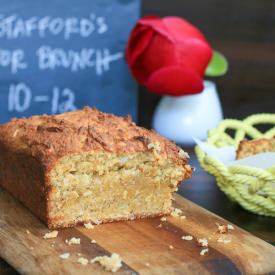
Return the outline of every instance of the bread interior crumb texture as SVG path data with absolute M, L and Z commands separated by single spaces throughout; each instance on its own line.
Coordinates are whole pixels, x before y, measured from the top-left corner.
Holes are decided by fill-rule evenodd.
M 62 226 L 74 223 L 92 222 L 97 224 L 106 221 L 126 219 L 138 217 L 159 215 L 169 213 L 171 210 L 172 193 L 176 190 L 179 182 L 185 173 L 184 167 L 168 159 L 160 158 L 153 152 L 148 151 L 122 155 L 106 152 L 89 152 L 78 154 L 68 155 L 60 159 L 50 172 L 49 177 L 51 188 L 49 195 L 49 216 L 57 226 Z

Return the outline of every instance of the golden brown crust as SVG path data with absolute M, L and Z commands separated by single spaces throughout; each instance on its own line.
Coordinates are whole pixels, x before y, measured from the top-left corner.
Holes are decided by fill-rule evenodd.
M 265 152 L 275 152 L 275 138 L 268 139 L 266 138 L 260 138 L 262 139 L 249 140 L 245 140 L 241 141 L 238 147 L 236 154 L 236 159 L 241 159 L 250 156 L 260 153 Z
M 150 150 L 148 147 L 149 143 L 159 142 L 160 146 L 160 156 L 171 159 L 180 164 L 186 163 L 186 158 L 179 157 L 179 152 L 180 148 L 173 143 L 162 137 L 153 131 L 139 127 L 132 121 L 130 117 L 118 117 L 113 115 L 100 112 L 94 108 L 85 107 L 84 109 L 79 111 L 66 113 L 60 115 L 50 116 L 46 115 L 27 118 L 14 119 L 10 122 L 0 126 L 0 143 L 7 146 L 12 150 L 17 151 L 22 151 L 41 161 L 43 167 L 47 170 L 59 159 L 65 155 L 87 151 L 102 150 L 120 154 L 121 153 L 127 153 L 142 152 Z
M 49 176 L 50 170 L 60 158 L 70 154 L 76 154 L 88 151 L 106 151 L 118 154 L 125 154 L 155 150 L 155 144 L 159 148 L 158 154 L 160 157 L 169 159 L 180 165 L 185 166 L 185 178 L 189 178 L 192 172 L 190 165 L 186 165 L 188 159 L 175 144 L 162 137 L 153 131 L 136 126 L 129 117 L 124 118 L 100 112 L 93 108 L 86 107 L 82 110 L 53 116 L 45 115 L 26 118 L 14 119 L 6 124 L 0 125 L 0 175 L 2 174 L 2 178 L 0 177 L 0 184 L 25 205 L 42 220 L 47 223 L 49 227 L 53 228 L 57 226 L 49 217 L 48 201 L 50 192 L 52 192 Z M 74 223 L 67 226 L 75 225 Z
M 0 143 L 0 186 L 4 187 L 8 192 L 14 196 L 26 206 L 43 221 L 47 223 L 47 207 L 45 198 L 47 191 L 45 185 L 44 176 L 44 172 L 39 162 L 30 156 L 25 154 L 20 153 L 16 153 L 1 145 Z

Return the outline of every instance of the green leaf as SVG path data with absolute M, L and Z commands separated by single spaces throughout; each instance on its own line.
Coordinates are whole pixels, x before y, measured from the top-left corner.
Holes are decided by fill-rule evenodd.
M 207 76 L 214 77 L 223 75 L 227 72 L 228 68 L 228 63 L 224 55 L 216 51 L 214 51 L 211 59 L 205 72 L 206 77 Z

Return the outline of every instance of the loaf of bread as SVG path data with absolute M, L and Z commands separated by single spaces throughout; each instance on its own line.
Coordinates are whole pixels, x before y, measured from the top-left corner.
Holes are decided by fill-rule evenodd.
M 10 122 L 0 126 L 0 185 L 22 203 L 51 228 L 68 227 L 91 222 L 96 224 L 106 222 L 156 216 L 167 214 L 171 211 L 172 193 L 176 190 L 179 183 L 191 175 L 191 168 L 187 163 L 187 154 L 173 143 L 154 132 L 137 126 L 128 116 L 124 118 L 100 112 L 85 106 L 83 110 L 52 116 L 45 115 L 26 118 L 14 119 Z
M 264 138 L 260 138 L 262 139 L 246 140 L 241 141 L 238 147 L 236 155 L 236 159 L 240 159 L 254 155 L 259 153 L 268 152 L 275 152 L 275 138 L 269 138 L 271 139 Z

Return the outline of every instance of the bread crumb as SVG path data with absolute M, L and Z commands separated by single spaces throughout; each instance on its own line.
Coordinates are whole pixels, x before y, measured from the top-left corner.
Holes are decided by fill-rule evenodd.
M 227 234 L 228 233 L 228 229 L 226 225 L 221 225 L 217 223 L 216 223 L 218 227 L 218 232 L 221 234 Z
M 150 263 L 146 262 L 145 264 L 148 268 L 150 265 Z
M 234 226 L 230 224 L 227 225 L 228 230 L 235 230 Z
M 196 240 L 198 241 L 197 242 L 199 246 L 203 247 L 207 247 L 208 245 L 208 240 L 205 238 L 200 238 Z
M 92 239 L 94 240 L 91 240 L 91 243 L 95 244 L 96 242 L 97 244 L 96 240 Z
M 66 239 L 65 242 L 70 245 L 75 244 L 80 244 L 81 241 L 80 238 L 77 238 L 73 237 L 69 240 Z
M 29 247 L 30 250 L 34 250 L 34 247 L 32 246 Z
M 168 220 L 167 219 L 166 217 L 161 217 L 160 221 L 164 222 Z
M 219 237 L 217 241 L 221 243 L 227 244 L 232 242 L 231 241 L 230 239 L 226 239 L 223 237 Z
M 90 223 L 84 223 L 84 227 L 88 229 L 94 229 L 94 225 L 91 224 L 93 223 L 88 222 Z
M 193 236 L 189 235 L 185 236 L 182 236 L 181 239 L 189 241 L 193 240 Z
M 30 234 L 30 231 L 28 230 L 25 231 L 27 232 L 25 233 Z
M 60 254 L 59 257 L 62 259 L 68 259 L 70 257 L 70 253 L 62 253 L 64 254 Z
M 162 228 L 162 224 L 160 224 L 156 227 L 158 228 Z
M 98 262 L 106 271 L 110 271 L 115 272 L 122 266 L 122 262 L 120 256 L 116 253 L 112 253 L 112 255 L 110 256 L 100 256 L 96 257 L 90 261 L 93 263 Z
M 46 239 L 56 238 L 58 234 L 58 231 L 55 230 L 44 234 L 43 238 Z
M 77 253 L 78 256 L 82 256 L 82 253 Z
M 216 224 L 218 227 L 218 232 L 221 234 L 227 234 L 228 232 L 228 230 L 233 230 L 235 229 L 233 225 L 229 224 L 225 225 L 221 225 L 217 223 Z
M 171 211 L 171 216 L 174 217 L 180 217 L 182 213 L 182 210 L 178 208 L 174 208 L 172 212 Z
M 156 152 L 160 152 L 161 151 L 161 147 L 159 142 L 157 140 L 156 142 L 152 142 L 147 145 L 149 146 L 147 146 L 150 151 L 152 149 Z
M 88 263 L 88 259 L 84 258 L 85 257 L 82 257 L 78 258 L 77 262 L 81 264 L 82 265 L 87 265 Z
M 187 218 L 185 217 L 187 216 L 180 216 L 180 220 L 181 218 L 182 220 Z
M 185 158 L 189 159 L 190 157 L 188 153 L 181 149 L 180 149 L 178 153 L 179 157 L 184 158 Z
M 185 167 L 186 171 L 190 172 L 190 171 L 194 170 L 192 169 L 194 168 L 189 165 L 185 165 Z
M 172 250 L 175 248 L 171 245 L 169 245 L 169 249 Z
M 200 256 L 203 256 L 210 250 L 207 248 L 203 249 L 200 251 Z

